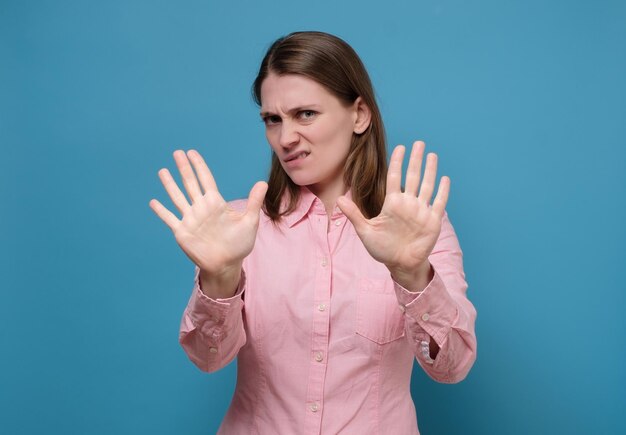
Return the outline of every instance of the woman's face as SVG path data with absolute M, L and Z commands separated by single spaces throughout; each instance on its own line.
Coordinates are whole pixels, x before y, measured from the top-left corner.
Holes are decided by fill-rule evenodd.
M 271 72 L 261 85 L 261 114 L 266 126 L 266 136 L 269 143 L 287 174 L 296 185 L 310 186 L 315 193 L 343 183 L 343 169 L 349 150 L 353 134 L 359 130 L 357 109 L 360 98 L 347 108 L 333 95 L 317 82 L 301 75 L 277 75 Z

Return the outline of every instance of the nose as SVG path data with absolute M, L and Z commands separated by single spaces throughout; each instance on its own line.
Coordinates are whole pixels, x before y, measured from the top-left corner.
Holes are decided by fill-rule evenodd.
M 288 121 L 283 121 L 281 125 L 280 135 L 279 142 L 280 146 L 284 148 L 290 148 L 294 145 L 298 143 L 299 139 L 299 134 L 297 130 L 297 125 Z

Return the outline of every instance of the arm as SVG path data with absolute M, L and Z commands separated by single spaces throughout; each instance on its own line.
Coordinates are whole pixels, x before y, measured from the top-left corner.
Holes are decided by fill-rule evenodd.
M 207 372 L 214 372 L 224 367 L 234 359 L 240 349 L 246 342 L 246 335 L 243 325 L 242 311 L 244 307 L 243 294 L 246 284 L 245 270 L 241 269 L 238 283 L 234 295 L 226 298 L 211 298 L 204 293 L 209 291 L 203 287 L 200 268 L 196 265 L 193 291 L 187 306 L 184 311 L 180 327 L 179 342 L 191 361 L 201 370 Z
M 458 383 L 466 377 L 476 358 L 477 344 L 475 333 L 476 310 L 466 296 L 467 285 L 463 268 L 462 252 L 455 232 L 445 212 L 442 222 L 441 233 L 431 254 L 428 258 L 431 265 L 430 278 L 422 292 L 411 292 L 407 288 L 420 288 L 420 286 L 407 286 L 405 281 L 394 279 L 394 286 L 398 300 L 405 312 L 405 332 L 419 364 L 432 379 L 444 383 Z
M 466 297 L 467 285 L 463 271 L 462 254 L 457 238 L 445 212 L 450 186 L 450 178 L 442 175 L 435 198 L 429 206 L 436 183 L 437 154 L 428 153 L 423 177 L 420 182 L 423 156 L 425 144 L 421 141 L 416 141 L 413 146 L 407 170 L 405 187 L 401 189 L 402 167 L 405 147 L 401 145 L 394 148 L 388 168 L 385 200 L 378 216 L 366 219 L 353 201 L 345 196 L 338 197 L 337 204 L 350 220 L 370 255 L 389 269 L 398 301 L 405 312 L 407 337 L 421 366 L 435 380 L 447 383 L 459 382 L 466 377 L 476 358 L 476 340 L 474 329 L 476 310 Z
M 218 191 L 214 178 L 204 160 L 197 151 L 191 150 L 186 154 L 178 149 L 173 154 L 189 197 L 185 196 L 167 169 L 159 170 L 159 176 L 165 188 L 176 207 L 182 215 L 180 219 L 155 199 L 150 201 L 150 206 L 157 215 L 173 232 L 176 240 L 183 251 L 196 266 L 195 285 L 181 321 L 179 341 L 190 358 L 201 370 L 209 372 L 218 370 L 232 360 L 246 341 L 243 325 L 243 293 L 246 281 L 242 266 L 245 257 L 252 251 L 256 237 L 263 200 L 267 189 L 267 182 L 259 182 L 254 185 L 247 200 L 237 200 L 227 203 Z

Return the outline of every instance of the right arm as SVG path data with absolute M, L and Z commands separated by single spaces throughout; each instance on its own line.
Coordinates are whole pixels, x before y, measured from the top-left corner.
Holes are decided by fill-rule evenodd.
M 159 170 L 159 176 L 172 201 L 182 215 L 180 219 L 155 199 L 150 201 L 150 207 L 172 231 L 179 246 L 196 266 L 194 288 L 181 321 L 179 341 L 192 362 L 203 371 L 213 372 L 231 362 L 246 340 L 242 316 L 243 304 L 242 296 L 247 278 L 243 269 L 243 260 L 253 249 L 258 228 L 260 211 L 268 184 L 260 181 L 253 186 L 245 207 L 240 207 L 245 201 L 238 204 L 228 203 L 221 196 L 209 169 L 199 153 L 191 150 L 188 155 L 177 149 L 174 157 L 191 202 L 187 200 L 167 169 Z

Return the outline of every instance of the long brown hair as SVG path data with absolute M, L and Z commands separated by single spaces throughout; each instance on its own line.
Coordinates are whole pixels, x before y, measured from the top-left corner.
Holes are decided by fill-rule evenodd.
M 261 85 L 270 72 L 280 75 L 295 74 L 305 76 L 320 84 L 341 101 L 346 104 L 352 104 L 360 95 L 371 112 L 371 121 L 369 127 L 361 134 L 353 134 L 350 149 L 344 168 L 344 182 L 351 190 L 352 199 L 366 218 L 377 216 L 382 208 L 385 196 L 387 166 L 385 133 L 382 118 L 375 97 L 373 87 L 365 67 L 355 51 L 342 39 L 327 33 L 312 31 L 294 32 L 278 39 L 271 45 L 264 57 L 252 88 L 253 100 L 261 107 Z M 272 160 L 268 183 L 269 187 L 264 200 L 263 209 L 274 223 L 294 210 L 299 200 L 300 187 L 293 182 L 283 169 L 277 156 L 272 151 Z M 281 200 L 286 190 L 289 194 L 289 201 L 287 207 L 281 211 Z

